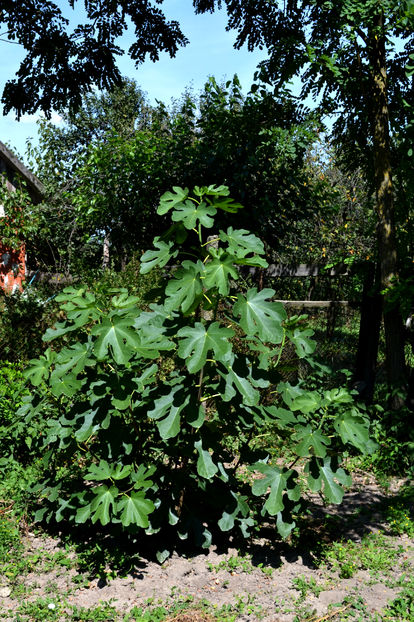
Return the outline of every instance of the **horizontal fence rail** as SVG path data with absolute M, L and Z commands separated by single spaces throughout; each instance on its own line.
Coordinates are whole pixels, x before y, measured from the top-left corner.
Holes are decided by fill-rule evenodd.
M 322 276 L 343 276 L 349 274 L 349 268 L 345 265 L 338 265 L 331 268 L 327 268 L 323 266 L 315 264 L 298 264 L 294 265 L 280 264 L 269 264 L 268 268 L 263 269 L 263 268 L 252 267 L 242 270 L 253 276 L 260 274 L 264 274 L 268 277 L 297 277 Z
M 312 300 L 274 300 L 274 302 L 278 302 L 282 303 L 285 307 L 300 308 L 323 308 L 346 307 L 359 306 L 359 303 L 354 303 L 349 301 L 343 300 L 314 301 Z

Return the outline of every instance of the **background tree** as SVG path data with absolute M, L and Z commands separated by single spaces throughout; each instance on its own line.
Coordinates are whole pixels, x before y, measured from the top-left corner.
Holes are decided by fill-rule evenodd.
M 146 247 L 154 232 L 154 215 L 158 199 L 165 185 L 170 179 L 171 174 L 165 166 L 165 155 L 168 150 L 168 142 L 151 131 L 136 131 L 127 141 L 121 134 L 109 133 L 103 141 L 92 145 L 84 165 L 78 169 L 69 198 L 76 211 L 77 222 L 87 231 L 92 238 L 101 238 L 103 246 L 103 266 L 108 268 L 111 258 L 118 269 L 135 252 Z
M 83 258 L 83 265 L 98 266 L 101 262 L 103 240 L 111 238 L 112 253 L 106 247 L 105 262 L 111 259 L 118 268 L 138 249 L 146 248 L 149 240 L 163 228 L 154 217 L 158 197 L 169 187 L 177 183 L 190 187 L 200 180 L 205 184 L 225 182 L 233 194 L 245 207 L 238 216 L 239 226 L 252 229 L 267 241 L 269 258 L 286 263 L 335 262 L 365 257 L 370 244 L 365 207 L 366 189 L 361 180 L 361 172 L 346 175 L 340 172 L 334 150 L 325 146 L 320 133 L 320 121 L 286 92 L 275 94 L 263 84 L 255 85 L 247 96 L 243 92 L 236 76 L 225 84 L 218 84 L 212 77 L 198 97 L 188 91 L 170 107 L 160 103 L 155 107 L 149 106 L 144 95 L 134 82 L 126 80 L 122 86 L 108 93 L 88 95 L 77 113 L 63 113 L 64 123 L 55 125 L 46 120 L 40 121 L 40 147 L 32 151 L 32 159 L 38 174 L 49 191 L 49 201 L 44 207 L 40 239 L 44 240 L 43 257 L 60 271 L 76 271 L 77 257 Z M 223 213 L 220 217 L 221 226 L 232 225 L 234 216 Z
M 175 184 L 190 186 L 200 183 L 227 183 L 235 197 L 245 205 L 238 224 L 254 230 L 265 237 L 271 249 L 282 249 L 282 241 L 293 220 L 309 218 L 317 200 L 315 184 L 309 182 L 305 161 L 318 129 L 318 122 L 288 94 L 276 97 L 264 85 L 245 96 L 236 77 L 225 85 L 219 85 L 211 78 L 198 98 L 188 91 L 170 107 L 160 103 L 155 107 L 149 106 L 143 93 L 135 83 L 127 80 L 110 92 L 88 95 L 78 112 L 62 112 L 63 123 L 57 125 L 43 119 L 39 126 L 39 147 L 31 150 L 32 165 L 48 191 L 49 199 L 43 207 L 41 234 L 37 244 L 37 262 L 41 257 L 61 271 L 76 271 L 76 257 L 83 257 L 88 265 L 98 265 L 96 249 L 111 238 L 112 258 L 119 267 L 133 252 L 147 247 L 149 241 L 165 224 L 154 219 L 158 199 L 165 190 Z
M 271 250 L 280 249 L 290 221 L 309 217 L 316 199 L 313 183 L 309 183 L 305 165 L 306 154 L 317 134 L 317 121 L 288 97 L 275 97 L 265 87 L 244 97 L 237 76 L 233 81 L 220 86 L 211 78 L 198 100 L 188 92 L 169 111 L 163 104 L 153 111 L 149 129 L 135 130 L 128 139 L 114 132 L 90 146 L 84 165 L 79 170 L 72 195 L 81 222 L 88 223 L 92 231 L 107 232 L 118 257 L 137 248 L 146 248 L 151 235 L 156 235 L 157 221 L 154 217 L 158 196 L 174 183 L 186 186 L 225 182 L 245 208 L 238 218 L 238 224 L 265 236 Z M 219 226 L 232 225 L 234 216 L 225 213 L 220 218 Z
M 122 78 L 120 84 L 109 90 L 90 93 L 83 97 L 81 105 L 76 111 L 66 107 L 60 110 L 60 120 L 57 124 L 41 117 L 38 122 L 38 144 L 35 148 L 29 142 L 28 149 L 32 167 L 36 169 L 38 176 L 47 184 L 52 184 L 55 191 L 56 185 L 55 176 L 59 185 L 71 182 L 77 169 L 83 162 L 88 149 L 91 145 L 105 140 L 106 135 L 113 132 L 125 138 L 130 137 L 137 129 L 148 129 L 151 124 L 151 116 L 153 109 L 149 104 L 146 95 L 133 79 Z
M 392 167 L 390 133 L 394 123 L 405 124 L 407 120 L 403 99 L 410 102 L 413 96 L 411 79 L 406 76 L 405 67 L 414 48 L 414 3 L 410 0 L 339 0 L 335 2 L 320 0 L 273 2 L 262 1 L 253 3 L 243 0 L 225 0 L 229 16 L 228 28 L 235 28 L 239 31 L 236 48 L 247 42 L 249 49 L 265 46 L 270 56 L 261 64 L 261 76 L 280 87 L 295 76 L 300 76 L 303 86 L 301 98 L 311 94 L 320 100 L 320 108 L 329 113 L 340 113 L 332 131 L 337 138 L 348 137 L 348 146 L 352 144 L 352 165 L 361 164 L 355 156 L 362 156 L 376 195 L 378 250 L 382 289 L 389 289 L 398 272 L 397 244 L 395 226 L 395 212 L 392 181 Z M 386 305 L 384 315 L 388 380 L 391 384 L 400 383 L 404 377 L 404 347 L 399 309 L 394 305 Z M 194 4 L 198 12 L 212 11 L 221 5 L 221 0 L 195 0 Z M 403 45 L 402 52 L 397 51 L 396 39 Z
M 101 245 L 99 238 L 92 236 L 90 230 L 84 228 L 75 211 L 71 198 L 71 192 L 77 181 L 77 172 L 84 164 L 90 147 L 109 140 L 109 135 L 115 133 L 121 142 L 131 137 L 136 130 L 149 127 L 152 109 L 147 101 L 146 96 L 133 80 L 123 79 L 121 85 L 102 93 L 92 93 L 83 98 L 81 107 L 75 112 L 69 109 L 61 110 L 62 121 L 56 124 L 41 118 L 38 123 L 39 144 L 35 147 L 28 145 L 28 151 L 31 167 L 44 184 L 47 199 L 37 210 L 39 218 L 38 235 L 33 237 L 29 257 L 32 267 L 40 267 L 57 272 L 75 273 L 83 266 L 97 267 L 100 263 Z
M 197 140 L 195 144 L 191 174 L 194 179 L 210 180 L 218 185 L 221 179 L 229 187 L 232 195 L 246 207 L 238 216 L 239 226 L 252 229 L 268 243 L 268 253 L 280 252 L 292 220 L 309 218 L 315 203 L 315 188 L 313 184 L 307 185 L 306 157 L 318 134 L 320 122 L 286 92 L 274 93 L 263 85 L 257 84 L 247 96 L 243 95 L 241 85 L 237 77 L 220 86 L 212 77 L 200 96 L 197 126 Z

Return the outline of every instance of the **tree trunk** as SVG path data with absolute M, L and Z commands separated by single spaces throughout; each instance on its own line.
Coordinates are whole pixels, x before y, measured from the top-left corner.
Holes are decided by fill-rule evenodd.
M 110 237 L 109 233 L 106 233 L 104 238 L 103 245 L 103 246 L 102 269 L 105 270 L 109 269 L 110 265 Z
M 393 195 L 390 147 L 385 38 L 383 28 L 383 15 L 380 10 L 375 17 L 374 27 L 370 33 L 370 47 L 373 84 L 372 110 L 373 130 L 374 165 L 376 192 L 376 199 L 378 247 L 378 255 L 380 270 L 380 281 L 382 290 L 389 288 L 398 273 L 398 263 L 395 224 L 395 215 Z M 384 319 L 387 379 L 390 387 L 401 386 L 405 380 L 404 342 L 403 335 L 402 319 L 398 308 L 389 304 L 389 296 L 386 292 L 384 299 Z M 395 400 L 393 406 L 399 406 Z
M 376 275 L 376 265 L 373 263 L 368 265 L 367 272 L 364 281 L 364 286 L 361 307 L 361 314 L 358 347 L 355 366 L 354 384 L 360 395 L 366 402 L 371 402 L 373 397 L 375 382 L 377 357 L 380 333 L 382 312 L 382 298 L 378 290 L 378 285 Z

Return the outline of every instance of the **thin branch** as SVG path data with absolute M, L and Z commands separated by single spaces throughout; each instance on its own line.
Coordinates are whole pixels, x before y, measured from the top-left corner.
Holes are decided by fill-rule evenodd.
M 0 36 L 0 41 L 12 44 L 19 45 L 19 46 L 22 45 L 20 42 L 10 41 L 12 40 L 5 39 Z
M 367 47 L 368 47 L 369 40 L 367 36 L 363 31 L 362 29 L 357 27 L 355 30 L 358 35 L 364 42 Z

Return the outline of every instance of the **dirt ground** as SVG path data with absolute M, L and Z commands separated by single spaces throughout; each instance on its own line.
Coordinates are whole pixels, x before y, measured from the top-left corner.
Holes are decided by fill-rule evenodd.
M 362 599 L 365 609 L 375 619 L 382 620 L 380 611 L 401 591 L 395 584 L 404 571 L 409 577 L 414 571 L 414 540 L 404 536 L 392 536 L 393 546 L 401 547 L 397 563 L 386 573 L 373 575 L 369 569 L 359 570 L 350 578 L 340 578 L 338 571 L 331 567 L 316 567 L 305 546 L 299 551 L 292 546 L 276 544 L 269 537 L 255 540 L 245 556 L 233 548 L 220 552 L 214 547 L 204 554 L 197 554 L 192 557 L 174 554 L 163 566 L 142 557 L 134 572 L 123 578 L 114 578 L 108 581 L 96 578 L 77 585 L 72 581 L 78 570 L 57 566 L 46 572 L 30 572 L 23 579 L 25 599 L 36 599 L 51 593 L 50 586 L 54 585 L 54 595 L 64 594 L 68 604 L 91 608 L 104 601 L 111 601 L 118 611 L 126 612 L 136 605 L 144 605 L 150 598 L 167 603 L 179 598 L 192 596 L 196 602 L 205 599 L 218 606 L 242 601 L 245 605 L 237 621 L 291 622 L 295 620 L 340 620 L 349 606 L 347 598 Z M 326 514 L 339 516 L 337 537 L 359 543 L 365 534 L 380 531 L 389 539 L 379 508 L 388 494 L 392 495 L 398 485 L 386 493 L 370 477 L 360 476 L 347 494 L 342 505 L 324 507 L 316 497 L 313 501 L 311 518 L 319 525 Z M 27 554 L 40 552 L 39 559 L 45 554 L 59 550 L 59 539 L 35 535 L 29 531 L 26 538 Z M 4 619 L 12 621 L 18 602 L 12 595 L 5 579 L 0 577 L 0 611 Z M 312 589 L 300 591 L 295 583 L 299 577 L 302 585 L 312 585 Z M 232 564 L 227 560 L 236 558 L 240 560 Z

